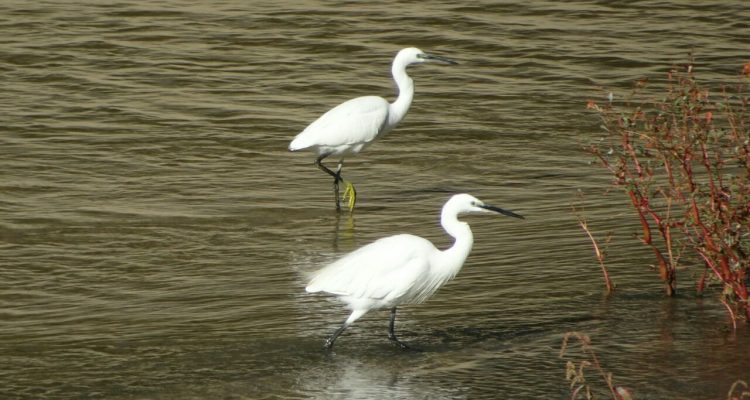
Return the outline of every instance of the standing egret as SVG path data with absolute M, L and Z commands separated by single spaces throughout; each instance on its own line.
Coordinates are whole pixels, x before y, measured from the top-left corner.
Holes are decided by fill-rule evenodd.
M 392 104 L 382 97 L 372 96 L 364 96 L 349 100 L 328 111 L 308 126 L 292 140 L 289 146 L 290 151 L 309 149 L 317 152 L 316 166 L 334 178 L 334 192 L 337 210 L 340 209 L 339 196 L 339 181 L 345 184 L 344 200 L 349 197 L 348 203 L 350 211 L 353 210 L 356 200 L 356 192 L 353 185 L 341 177 L 341 172 L 344 156 L 358 153 L 378 138 L 392 129 L 405 117 L 414 96 L 414 86 L 413 81 L 406 72 L 407 65 L 422 63 L 429 61 L 439 61 L 450 64 L 458 64 L 454 61 L 441 57 L 427 54 L 416 48 L 404 48 L 396 55 L 392 67 L 392 75 L 398 89 L 398 98 Z M 335 172 L 322 164 L 322 160 L 330 156 L 339 156 L 338 168 Z
M 356 250 L 316 272 L 306 288 L 307 292 L 326 292 L 338 296 L 353 311 L 343 324 L 325 343 L 325 348 L 330 349 L 339 335 L 350 325 L 369 311 L 375 309 L 390 308 L 389 340 L 403 348 L 409 348 L 396 338 L 394 326 L 397 306 L 404 304 L 418 304 L 428 299 L 434 292 L 458 273 L 471 250 L 473 243 L 473 234 L 468 224 L 458 220 L 458 214 L 476 212 L 497 212 L 511 217 L 524 218 L 520 215 L 497 207 L 488 205 L 468 194 L 456 194 L 442 207 L 441 224 L 445 231 L 455 239 L 453 246 L 443 251 L 436 248 L 430 241 L 414 235 L 404 234 L 383 238 Z

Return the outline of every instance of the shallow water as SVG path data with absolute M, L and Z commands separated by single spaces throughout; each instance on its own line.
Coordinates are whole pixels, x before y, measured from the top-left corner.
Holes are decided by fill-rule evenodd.
M 648 254 L 631 238 L 635 221 L 617 192 L 602 196 L 609 179 L 579 148 L 600 135 L 595 117 L 585 111 L 586 99 L 602 96 L 600 85 L 624 94 L 637 77 L 662 77 L 672 63 L 684 63 L 692 50 L 699 76 L 711 82 L 731 82 L 748 57 L 750 11 L 744 1 L 705 2 L 688 6 L 678 1 L 475 2 L 468 6 L 444 2 L 357 4 L 330 2 L 227 2 L 42 2 L 8 1 L 0 2 L 0 69 L 4 77 L 0 150 L 0 398 L 404 398 L 567 398 L 564 361 L 557 357 L 565 331 L 589 333 L 604 367 L 640 398 L 724 398 L 733 380 L 748 379 L 748 328 L 728 334 L 724 310 L 711 294 L 702 300 L 691 294 L 691 270 L 681 275 L 680 297 L 665 299 Z M 387 343 L 387 312 L 373 312 L 349 328 L 330 355 L 320 351 L 323 341 L 347 315 L 332 299 L 304 293 L 305 274 L 374 239 L 403 231 L 423 236 L 443 247 L 450 245 L 437 220 L 442 202 L 459 191 L 526 215 L 526 221 L 497 217 L 468 217 L 477 240 L 463 272 L 427 303 L 400 310 L 397 328 L 403 339 L 424 351 L 404 353 Z M 365 94 L 394 97 L 389 62 L 400 48 L 412 45 L 460 61 L 458 66 L 424 65 L 408 69 L 416 84 L 415 102 L 402 126 L 344 165 L 345 176 L 357 185 L 360 200 L 353 216 L 333 210 L 329 178 L 312 166 L 313 154 L 287 152 L 288 141 L 320 114 L 343 100 Z M 608 262 L 619 292 L 606 299 L 596 261 L 570 210 L 579 190 L 586 193 L 587 215 L 595 232 L 615 231 Z

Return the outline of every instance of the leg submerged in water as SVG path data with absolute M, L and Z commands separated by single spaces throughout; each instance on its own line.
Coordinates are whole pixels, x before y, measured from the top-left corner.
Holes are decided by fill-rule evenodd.
M 393 307 L 390 312 L 389 337 L 390 340 L 403 349 L 410 349 L 410 347 L 404 343 L 398 340 L 395 334 L 395 323 L 396 311 L 396 307 Z
M 334 178 L 333 188 L 335 200 L 336 209 L 340 211 L 340 199 L 339 182 L 344 183 L 345 187 L 343 198 L 346 201 L 348 197 L 348 204 L 350 212 L 352 211 L 356 203 L 356 191 L 352 183 L 343 179 L 341 176 L 341 171 L 343 164 L 343 159 L 339 163 L 336 172 L 333 171 L 324 165 L 322 164 L 322 160 L 329 155 L 325 154 L 317 158 L 314 163 L 318 168 L 330 175 Z
M 337 210 L 340 210 L 339 189 L 339 181 L 342 181 L 340 174 L 340 167 L 339 171 L 335 172 L 331 170 L 321 163 L 323 159 L 329 155 L 327 154 L 323 154 L 316 159 L 314 163 L 318 168 L 330 175 L 334 178 L 333 188 L 336 207 Z
M 368 311 L 366 310 L 354 310 L 341 327 L 336 330 L 326 341 L 324 345 L 324 349 L 328 351 L 331 350 L 337 338 L 343 333 L 346 328 L 363 315 Z

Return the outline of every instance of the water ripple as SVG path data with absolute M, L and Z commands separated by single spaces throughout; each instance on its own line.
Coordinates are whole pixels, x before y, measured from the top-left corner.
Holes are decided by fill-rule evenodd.
M 456 4 L 448 1 L 359 3 L 251 2 L 224 0 L 208 4 L 184 2 L 31 2 L 13 0 L 0 3 L 0 70 L 5 75 L 0 132 L 0 316 L 0 350 L 11 367 L 0 371 L 2 398 L 212 398 L 216 397 L 347 398 L 532 398 L 564 396 L 563 363 L 556 357 L 562 331 L 587 330 L 603 344 L 602 354 L 619 376 L 650 393 L 673 395 L 687 389 L 683 382 L 663 382 L 652 366 L 681 365 L 692 395 L 723 396 L 735 376 L 720 368 L 729 358 L 733 373 L 748 368 L 719 347 L 711 368 L 704 368 L 705 344 L 717 342 L 710 327 L 724 316 L 712 300 L 675 299 L 681 312 L 662 302 L 658 281 L 644 274 L 651 259 L 630 237 L 634 225 L 617 194 L 598 197 L 608 180 L 579 150 L 599 125 L 583 109 L 600 86 L 622 91 L 641 76 L 658 76 L 693 52 L 702 77 L 713 83 L 732 81 L 746 60 L 748 8 L 741 0 L 688 5 L 674 1 L 617 2 L 599 1 Z M 438 225 L 439 208 L 452 192 L 466 191 L 527 216 L 526 222 L 468 217 L 476 234 L 475 249 L 461 274 L 424 306 L 404 308 L 399 324 L 405 337 L 428 350 L 420 355 L 395 352 L 383 338 L 388 316 L 374 312 L 349 331 L 335 354 L 324 357 L 318 347 L 347 314 L 337 303 L 304 293 L 305 273 L 381 236 L 405 231 L 423 236 L 444 247 L 451 243 Z M 412 45 L 459 60 L 459 66 L 426 65 L 410 68 L 418 94 L 404 124 L 360 156 L 348 160 L 344 171 L 360 190 L 358 210 L 352 217 L 333 213 L 329 179 L 312 166 L 313 155 L 287 152 L 288 141 L 318 115 L 345 99 L 365 94 L 396 97 L 389 74 L 391 58 L 400 47 Z M 619 238 L 610 249 L 612 273 L 623 292 L 610 301 L 602 298 L 598 266 L 569 209 L 579 189 L 589 193 L 587 214 L 598 233 L 615 229 Z M 667 330 L 681 341 L 685 352 L 664 359 Z M 694 314 L 709 322 L 684 323 Z

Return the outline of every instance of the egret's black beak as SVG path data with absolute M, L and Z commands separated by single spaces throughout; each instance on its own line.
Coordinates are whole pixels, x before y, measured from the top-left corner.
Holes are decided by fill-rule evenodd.
M 433 55 L 427 54 L 425 54 L 421 57 L 427 60 L 434 60 L 453 65 L 459 64 L 457 62 L 444 57 Z
M 478 205 L 478 207 L 488 210 L 500 213 L 504 215 L 521 219 L 525 219 L 524 217 L 511 211 L 490 205 L 482 204 L 483 205 Z

